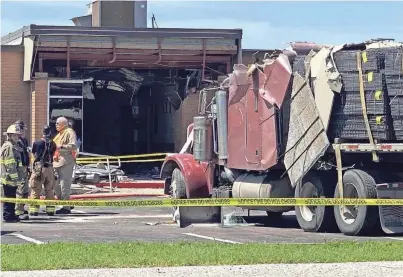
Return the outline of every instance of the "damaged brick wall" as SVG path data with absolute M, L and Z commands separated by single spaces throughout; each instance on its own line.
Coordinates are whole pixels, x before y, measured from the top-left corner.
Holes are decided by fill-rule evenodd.
M 1 96 L 0 100 L 1 104 L 1 143 L 5 142 L 2 134 L 7 130 L 8 126 L 12 124 L 17 120 L 22 119 L 26 124 L 30 125 L 31 110 L 30 97 L 30 82 L 23 82 L 24 58 L 24 48 L 19 46 L 1 46 Z M 27 135 L 28 141 L 30 138 L 30 128 L 28 128 Z

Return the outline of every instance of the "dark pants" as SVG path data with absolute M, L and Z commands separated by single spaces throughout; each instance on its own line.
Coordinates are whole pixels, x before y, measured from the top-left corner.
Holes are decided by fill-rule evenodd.
M 8 220 L 13 220 L 17 218 L 16 214 L 15 213 L 15 203 L 3 202 L 3 219 L 7 221 Z M 16 194 L 17 188 L 16 186 L 3 185 L 4 197 L 7 198 L 16 198 Z

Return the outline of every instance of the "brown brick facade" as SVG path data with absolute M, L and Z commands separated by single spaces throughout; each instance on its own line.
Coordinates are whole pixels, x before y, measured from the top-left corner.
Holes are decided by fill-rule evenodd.
M 31 137 L 32 141 L 39 139 L 41 136 L 41 131 L 43 126 L 47 124 L 48 96 L 47 98 L 48 88 L 48 79 L 40 79 L 34 81 L 35 85 L 34 84 L 34 89 L 32 93 L 32 110 L 31 125 L 35 128 L 32 128 L 32 132 Z
M 4 140 L 3 132 L 12 124 L 17 120 L 21 119 L 29 126 L 31 121 L 30 111 L 31 111 L 30 99 L 31 83 L 23 81 L 24 59 L 24 48 L 17 46 L 2 46 L 1 53 L 1 92 L 0 96 L 1 108 L 1 144 Z M 27 138 L 30 139 L 30 125 L 27 131 Z

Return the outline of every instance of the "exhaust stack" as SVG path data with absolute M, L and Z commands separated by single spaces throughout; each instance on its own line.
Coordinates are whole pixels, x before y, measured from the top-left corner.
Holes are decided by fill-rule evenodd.
M 228 157 L 227 140 L 228 130 L 227 132 L 228 118 L 228 101 L 227 92 L 224 90 L 218 90 L 215 95 L 216 106 L 217 128 L 218 151 L 218 159 L 222 160 L 226 160 Z

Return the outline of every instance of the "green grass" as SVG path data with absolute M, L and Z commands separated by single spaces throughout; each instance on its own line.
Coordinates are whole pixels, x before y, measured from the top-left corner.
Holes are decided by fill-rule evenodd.
M 238 245 L 209 242 L 205 243 L 151 243 L 136 242 L 112 243 L 57 243 L 38 245 L 33 244 L 13 245 L 1 245 L 1 266 L 3 271 L 20 270 L 74 269 L 83 268 L 107 268 L 130 267 L 151 267 L 198 265 L 260 264 L 265 263 L 297 263 L 314 262 L 318 263 L 335 262 L 384 261 L 395 261 L 403 259 L 403 242 L 373 242 L 362 242 L 364 243 L 346 242 L 315 244 L 248 244 Z

